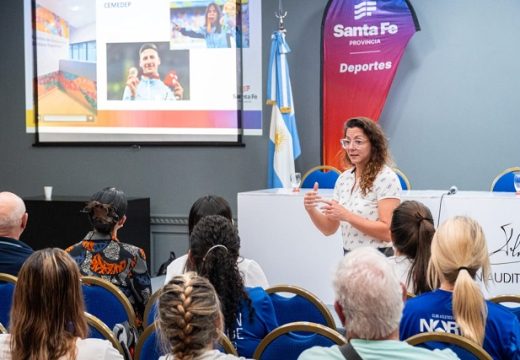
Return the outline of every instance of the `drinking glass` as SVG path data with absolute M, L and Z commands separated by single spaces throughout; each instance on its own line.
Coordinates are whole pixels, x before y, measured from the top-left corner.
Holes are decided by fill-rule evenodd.
M 301 182 L 301 173 L 297 172 L 295 173 L 290 174 L 290 182 L 294 192 L 298 192 Z
M 520 194 L 520 172 L 515 172 L 514 175 L 514 186 L 517 194 Z

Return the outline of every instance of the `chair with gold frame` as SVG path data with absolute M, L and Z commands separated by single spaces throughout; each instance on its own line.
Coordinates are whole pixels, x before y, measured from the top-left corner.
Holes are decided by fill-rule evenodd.
M 15 286 L 17 281 L 17 277 L 9 274 L 4 273 L 0 273 L 0 322 L 7 328 L 9 327 L 10 319 L 10 314 Z
M 520 320 L 520 295 L 501 295 L 490 298 L 489 301 L 499 304 L 506 303 L 514 303 L 518 305 L 514 307 L 511 307 L 507 306 L 508 310 L 509 310 L 514 314 L 516 315 L 519 320 Z
M 491 186 L 490 191 L 495 192 L 515 192 L 514 183 L 514 175 L 516 172 L 520 172 L 520 167 L 511 167 L 506 169 L 497 175 L 494 179 Z
M 334 318 L 325 304 L 315 295 L 309 291 L 301 287 L 293 285 L 278 285 L 267 288 L 266 291 L 269 295 L 273 304 L 279 325 L 299 321 L 304 321 L 316 323 L 336 329 Z M 288 294 L 293 296 L 286 296 Z
M 157 310 L 156 305 L 157 307 L 157 300 L 160 295 L 161 291 L 161 289 L 159 289 L 153 293 L 148 300 L 148 301 L 145 307 L 143 317 L 143 327 L 145 328 L 154 322 Z
M 305 350 L 314 346 L 320 346 L 329 347 L 335 345 L 344 345 L 347 341 L 340 333 L 326 326 L 309 322 L 294 322 L 280 326 L 269 333 L 259 344 L 254 353 L 253 358 L 259 360 L 296 359 Z
M 152 325 L 147 326 L 141 334 L 137 342 L 135 349 L 134 356 L 134 360 L 156 360 L 163 355 L 158 339 L 155 322 L 150 324 Z
M 230 340 L 223 332 L 219 331 L 219 338 L 217 342 L 219 349 L 223 352 L 227 354 L 233 355 L 238 357 L 238 353 L 234 346 Z
M 87 318 L 87 322 L 89 326 L 89 338 L 97 338 L 107 340 L 112 344 L 114 348 L 120 352 L 124 357 L 125 355 L 124 351 L 122 346 L 116 338 L 112 331 L 111 331 L 105 323 L 95 316 L 86 312 L 84 313 Z
M 2 324 L 1 322 L 0 325 L 0 334 L 6 334 L 8 333 L 6 329 Z
M 136 318 L 134 310 L 129 300 L 119 288 L 115 285 L 106 280 L 97 277 L 89 276 L 84 276 L 81 278 L 82 284 L 82 288 L 87 312 L 97 317 L 107 325 L 112 330 L 116 324 L 128 321 L 129 325 L 135 327 L 135 320 Z
M 414 335 L 405 340 L 407 343 L 414 346 L 428 342 L 440 342 L 450 344 L 462 349 L 470 353 L 478 359 L 481 360 L 492 360 L 492 357 L 478 344 L 462 336 L 457 335 L 443 332 L 425 332 Z
M 393 170 L 397 175 L 401 185 L 402 189 L 402 190 L 406 191 L 407 190 L 411 190 L 411 184 L 408 178 L 407 177 L 399 168 L 395 167 L 394 166 Z
M 335 183 L 337 179 L 341 173 L 338 169 L 332 166 L 324 165 L 320 165 L 314 167 L 310 169 L 303 175 L 302 180 L 301 188 L 313 188 L 315 182 L 318 182 L 320 188 L 325 188 L 329 189 L 334 188 Z
M 411 299 L 415 297 L 415 294 L 411 292 L 407 291 L 406 296 L 406 300 L 407 300 Z

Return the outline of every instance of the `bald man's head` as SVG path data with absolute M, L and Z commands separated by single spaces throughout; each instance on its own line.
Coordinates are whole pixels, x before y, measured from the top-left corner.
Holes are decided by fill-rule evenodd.
M 28 214 L 27 216 L 25 205 L 22 199 L 13 193 L 9 192 L 0 192 L 0 236 L 3 236 L 18 239 L 26 226 Z

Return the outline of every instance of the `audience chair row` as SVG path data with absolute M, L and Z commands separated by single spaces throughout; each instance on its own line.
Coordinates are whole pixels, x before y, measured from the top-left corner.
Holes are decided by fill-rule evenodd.
M 307 290 L 301 287 L 293 285 L 277 285 L 265 289 L 270 296 L 274 307 L 279 325 L 297 321 L 306 321 L 320 324 L 336 330 L 336 325 L 333 317 L 326 305 L 314 294 Z M 150 298 L 144 310 L 143 325 L 146 327 L 153 323 L 156 316 L 156 312 L 157 300 L 161 290 L 159 288 Z
M 266 289 L 273 301 L 280 326 L 267 335 L 261 342 L 255 352 L 254 358 L 265 360 L 279 358 L 282 353 L 285 359 L 296 359 L 303 350 L 315 345 L 326 346 L 345 344 L 345 338 L 336 330 L 334 319 L 325 304 L 312 293 L 298 286 L 286 285 L 279 285 Z M 120 353 L 124 354 L 124 350 L 111 330 L 115 324 L 126 321 L 135 326 L 135 314 L 130 303 L 124 294 L 114 285 L 102 279 L 90 277 L 83 277 L 82 282 L 91 337 L 108 339 Z M 157 336 L 154 322 L 158 290 L 150 299 L 145 310 L 145 330 L 140 336 L 136 346 L 135 359 L 157 359 L 161 353 L 160 348 L 157 343 Z M 421 333 L 406 340 L 411 344 L 416 345 L 431 341 L 441 341 L 461 347 L 475 355 L 479 359 L 492 359 L 482 348 L 463 337 L 451 334 L 437 333 Z M 0 274 L 0 332 L 6 332 L 9 325 L 9 312 L 17 278 L 7 274 Z M 491 298 L 490 300 L 497 303 L 520 303 L 520 295 L 505 295 Z M 221 334 L 220 346 L 225 353 L 236 354 L 235 348 L 225 335 Z M 520 307 L 510 309 L 520 317 Z M 294 295 L 287 298 L 287 294 Z

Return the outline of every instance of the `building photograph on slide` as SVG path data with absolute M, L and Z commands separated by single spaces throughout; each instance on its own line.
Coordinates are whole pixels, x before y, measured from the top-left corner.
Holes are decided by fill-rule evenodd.
M 249 1 L 223 0 L 217 0 L 213 1 L 203 0 L 195 0 L 193 1 L 170 1 L 170 7 L 171 29 L 171 49 L 188 48 L 226 48 L 249 47 Z
M 177 101 L 190 99 L 190 74 L 189 50 L 170 50 L 168 42 L 149 42 L 141 43 L 107 43 L 107 100 L 142 101 Z
M 39 0 L 35 9 L 35 17 L 37 64 L 37 96 L 39 121 L 48 123 L 66 121 L 93 121 L 97 113 L 96 46 L 95 35 L 95 2 L 85 3 L 80 13 L 73 11 L 69 8 L 59 6 L 59 2 L 51 0 Z

